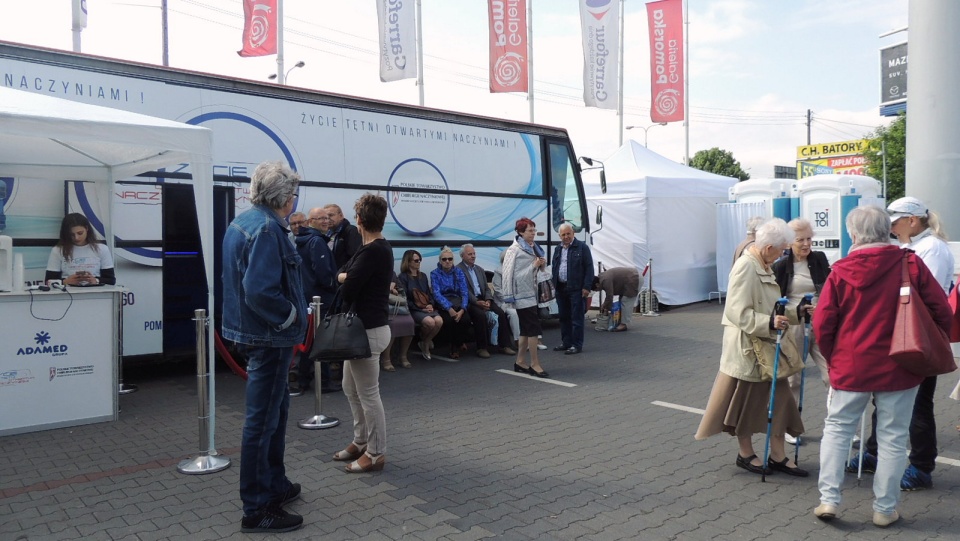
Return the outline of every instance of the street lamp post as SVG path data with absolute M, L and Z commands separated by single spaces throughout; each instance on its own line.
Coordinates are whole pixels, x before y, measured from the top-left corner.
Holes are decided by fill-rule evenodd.
M 644 147 L 647 147 L 648 140 L 647 137 L 647 133 L 649 129 L 655 126 L 664 126 L 668 123 L 657 123 L 647 126 L 642 126 L 636 125 L 626 126 L 625 130 L 636 129 L 642 129 L 644 133 Z
M 286 80 L 288 79 L 289 75 L 294 69 L 303 67 L 305 66 L 305 62 L 301 60 L 296 64 L 284 73 L 284 80 L 279 84 L 286 84 Z M 277 73 L 273 73 L 268 76 L 268 79 L 272 80 L 277 79 Z

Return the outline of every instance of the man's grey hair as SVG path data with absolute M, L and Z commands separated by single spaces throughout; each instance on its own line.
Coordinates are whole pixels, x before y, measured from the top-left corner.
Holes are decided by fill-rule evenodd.
M 257 166 L 251 178 L 251 202 L 258 205 L 262 205 L 274 210 L 281 210 L 297 192 L 301 178 L 296 172 L 286 165 L 278 161 L 264 162 Z
M 747 220 L 746 225 L 747 234 L 755 234 L 757 230 L 767 219 L 763 216 L 752 216 Z
M 847 216 L 845 221 L 848 232 L 856 245 L 862 245 L 876 243 L 889 243 L 890 237 L 890 218 L 886 211 L 878 207 L 872 206 L 864 206 L 853 209 Z
M 311 220 L 317 219 L 321 217 L 321 214 L 325 216 L 326 215 L 324 207 L 315 207 L 310 209 L 308 215 Z
M 474 245 L 471 243 L 465 243 L 460 247 L 459 254 L 462 259 L 463 255 L 463 252 L 468 248 L 474 248 Z
M 565 229 L 569 229 L 572 233 L 574 229 L 572 225 L 568 222 L 565 222 L 560 225 L 558 229 L 558 233 L 562 233 Z
M 795 234 L 785 221 L 779 218 L 774 218 L 763 223 L 757 230 L 755 244 L 759 250 L 769 246 L 778 247 L 787 244 L 792 244 L 795 239 Z

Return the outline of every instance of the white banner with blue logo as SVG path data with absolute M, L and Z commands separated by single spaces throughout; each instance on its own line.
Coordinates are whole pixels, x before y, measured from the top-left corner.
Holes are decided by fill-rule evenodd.
M 415 16 L 415 0 L 377 0 L 377 6 L 379 29 L 380 78 L 382 82 L 388 82 L 417 77 L 417 46 Z

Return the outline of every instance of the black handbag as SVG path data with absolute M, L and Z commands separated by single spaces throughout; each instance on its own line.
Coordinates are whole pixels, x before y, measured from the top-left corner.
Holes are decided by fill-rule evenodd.
M 309 360 L 330 361 L 362 359 L 371 357 L 371 351 L 365 327 L 351 305 L 350 309 L 346 311 L 339 310 L 336 314 L 329 313 L 320 320 L 315 330 L 313 345 L 309 355 Z M 341 307 L 339 288 L 331 304 L 333 311 Z

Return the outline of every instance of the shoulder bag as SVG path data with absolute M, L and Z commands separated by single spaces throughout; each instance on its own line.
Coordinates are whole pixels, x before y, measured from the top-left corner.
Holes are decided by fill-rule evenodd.
M 926 377 L 949 373 L 957 369 L 947 334 L 934 321 L 929 310 L 910 282 L 908 270 L 908 259 L 910 252 L 905 251 L 902 262 L 900 297 L 889 353 L 890 357 L 902 368 L 916 375 Z
M 320 319 L 315 330 L 314 343 L 309 355 L 310 360 L 331 361 L 362 359 L 371 357 L 371 351 L 365 327 L 355 312 L 353 304 L 347 311 L 341 310 L 341 289 L 338 290 L 331 304 L 332 308 L 330 312 L 338 311 L 338 313 L 329 313 L 324 317 Z
M 425 292 L 419 289 L 411 289 L 414 301 L 414 305 L 419 309 L 423 310 L 432 303 L 431 302 L 429 295 Z
M 537 284 L 537 294 L 538 306 L 543 307 L 549 306 L 550 301 L 554 299 L 556 295 L 551 273 L 538 269 L 535 272 Z

